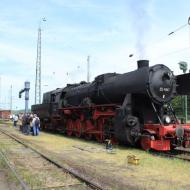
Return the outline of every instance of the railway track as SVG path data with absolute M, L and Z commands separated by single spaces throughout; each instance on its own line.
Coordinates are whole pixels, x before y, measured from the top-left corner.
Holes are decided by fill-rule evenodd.
M 82 175 L 69 168 L 64 167 L 44 154 L 40 152 L 20 139 L 14 135 L 9 133 L 4 130 L 0 129 L 0 156 L 4 161 L 19 183 L 23 190 L 57 189 L 77 189 L 81 190 L 86 189 L 92 189 L 101 190 L 106 189 L 97 184 L 96 184 Z M 31 172 L 31 177 L 36 176 L 39 171 L 39 176 L 42 176 L 44 172 L 49 174 L 46 177 L 45 181 L 41 180 L 38 184 L 32 184 L 30 180 L 26 178 L 30 175 L 28 174 L 26 175 L 27 172 Z M 58 178 L 55 177 L 55 172 L 57 172 Z M 51 176 L 51 171 L 52 173 L 54 177 Z M 37 165 L 35 169 L 35 164 Z
M 157 156 L 165 157 L 169 158 L 178 159 L 185 161 L 190 162 L 190 151 L 189 151 L 182 149 L 178 148 L 180 149 L 176 149 L 169 152 L 159 152 L 151 151 L 150 153 Z

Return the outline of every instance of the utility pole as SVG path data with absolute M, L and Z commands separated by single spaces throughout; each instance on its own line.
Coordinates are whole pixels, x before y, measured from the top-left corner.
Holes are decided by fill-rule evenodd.
M 38 30 L 37 46 L 37 50 L 36 65 L 36 70 L 35 85 L 35 104 L 40 104 L 41 102 L 41 21 L 40 22 Z M 47 20 L 44 18 L 41 20 L 43 21 L 45 22 Z
M 190 16 L 188 19 L 188 23 L 189 27 L 188 26 L 189 30 L 189 47 L 190 45 Z
M 2 81 L 1 78 L 2 79 L 0 75 L 0 108 L 1 110 L 2 108 L 2 104 L 1 97 L 2 87 L 1 83 Z
M 12 114 L 12 84 L 10 87 L 10 111 Z
M 185 95 L 183 99 L 184 99 L 183 107 L 184 113 L 185 123 L 187 123 L 187 118 L 188 120 L 187 115 L 187 95 Z M 180 68 L 183 72 L 185 74 L 187 70 L 188 65 L 187 62 L 182 61 L 178 63 L 180 67 Z
M 88 56 L 87 59 L 87 82 L 90 82 L 90 56 Z

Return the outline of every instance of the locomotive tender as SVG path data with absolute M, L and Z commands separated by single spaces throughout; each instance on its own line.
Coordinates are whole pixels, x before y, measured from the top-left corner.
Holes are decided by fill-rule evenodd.
M 87 139 L 96 138 L 97 141 L 102 142 L 107 138 L 112 139 L 112 141 L 124 143 L 134 146 L 140 145 L 145 150 L 153 149 L 160 151 L 167 151 L 179 146 L 190 147 L 190 124 L 181 124 L 176 117 L 173 109 L 171 105 L 171 101 L 175 96 L 182 95 L 186 95 L 190 93 L 190 86 L 187 85 L 190 78 L 189 74 L 174 76 L 173 72 L 167 67 L 161 64 L 149 67 L 149 60 L 139 60 L 137 70 L 123 74 L 111 73 L 103 74 L 96 77 L 94 81 L 90 83 L 82 82 L 78 84 L 69 84 L 64 88 L 60 88 L 43 94 L 43 104 L 32 105 L 32 111 L 38 114 L 41 120 L 41 125 L 42 129 L 56 130 L 65 133 L 69 136 L 74 135 L 78 137 L 84 136 Z

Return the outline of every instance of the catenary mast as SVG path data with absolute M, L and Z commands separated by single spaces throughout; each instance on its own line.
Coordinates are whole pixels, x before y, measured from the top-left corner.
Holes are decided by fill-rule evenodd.
M 41 102 L 41 20 L 40 22 L 38 30 L 37 46 L 37 50 L 36 65 L 36 69 L 35 84 L 35 104 L 40 104 Z M 46 19 L 44 18 L 42 18 L 42 22 L 43 20 L 45 23 Z
M 39 26 L 38 31 L 37 47 L 37 51 L 36 66 L 36 71 L 35 86 L 35 104 L 40 104 L 41 102 L 41 26 Z

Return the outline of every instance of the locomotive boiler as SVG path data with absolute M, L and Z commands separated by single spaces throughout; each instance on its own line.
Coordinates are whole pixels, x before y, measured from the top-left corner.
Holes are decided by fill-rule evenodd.
M 104 74 L 97 76 L 92 83 L 82 82 L 78 84 L 69 84 L 64 88 L 58 89 L 44 94 L 42 104 L 32 106 L 32 111 L 39 114 L 42 122 L 41 126 L 46 129 L 51 129 L 60 131 L 70 136 L 73 135 L 79 137 L 83 136 L 88 139 L 95 138 L 101 143 L 108 138 L 115 142 L 125 143 L 134 146 L 140 145 L 144 150 L 153 149 L 161 151 L 166 151 L 179 146 L 189 147 L 190 143 L 190 125 L 186 124 L 180 124 L 171 105 L 171 101 L 174 96 L 188 94 L 190 90 L 185 82 L 189 81 L 189 74 L 184 75 L 174 76 L 173 72 L 166 66 L 160 64 L 149 67 L 149 60 L 139 60 L 137 70 L 123 74 L 111 73 Z

